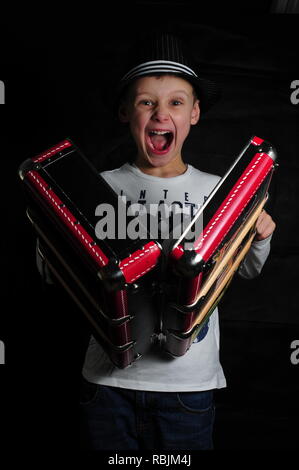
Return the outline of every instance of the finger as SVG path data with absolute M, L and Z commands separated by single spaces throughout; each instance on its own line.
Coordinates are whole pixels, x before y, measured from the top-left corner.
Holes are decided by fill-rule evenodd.
M 265 219 L 257 226 L 256 227 L 257 238 L 261 240 L 266 238 L 270 236 L 274 231 L 276 227 L 276 225 L 272 219 L 271 217 Z
M 256 229 L 258 230 L 262 229 L 262 228 L 267 222 L 270 217 L 264 210 L 259 216 L 256 223 Z

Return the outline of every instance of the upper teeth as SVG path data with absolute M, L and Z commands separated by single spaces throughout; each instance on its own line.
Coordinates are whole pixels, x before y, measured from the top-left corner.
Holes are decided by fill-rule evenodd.
M 161 135 L 163 135 L 169 133 L 169 131 L 158 131 L 154 130 L 149 132 L 152 134 Z

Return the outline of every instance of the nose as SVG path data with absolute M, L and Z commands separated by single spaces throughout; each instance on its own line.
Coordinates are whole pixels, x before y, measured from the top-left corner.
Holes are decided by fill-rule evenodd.
M 155 109 L 153 114 L 152 119 L 158 122 L 167 122 L 169 119 L 169 113 L 166 107 L 166 106 L 159 104 Z

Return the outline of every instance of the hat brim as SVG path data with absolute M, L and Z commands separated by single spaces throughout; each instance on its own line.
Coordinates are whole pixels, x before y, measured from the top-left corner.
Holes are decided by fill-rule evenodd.
M 200 102 L 200 106 L 201 112 L 206 112 L 218 102 L 221 97 L 221 90 L 216 83 L 210 80 L 197 77 L 192 77 L 180 75 L 192 84 L 194 88 L 196 95 Z

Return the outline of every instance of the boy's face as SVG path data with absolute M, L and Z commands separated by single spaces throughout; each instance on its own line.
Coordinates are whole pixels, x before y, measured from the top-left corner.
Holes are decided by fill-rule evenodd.
M 188 81 L 173 75 L 162 75 L 160 76 L 151 76 L 140 78 L 132 84 L 125 102 L 120 108 L 119 116 L 122 121 L 129 123 L 133 137 L 137 145 L 138 152 L 136 163 L 141 169 L 148 170 L 161 167 L 168 167 L 171 171 L 183 166 L 181 153 L 183 144 L 190 130 L 190 126 L 197 123 L 200 115 L 199 104 L 193 93 L 192 85 Z

